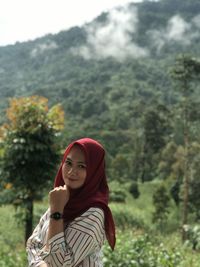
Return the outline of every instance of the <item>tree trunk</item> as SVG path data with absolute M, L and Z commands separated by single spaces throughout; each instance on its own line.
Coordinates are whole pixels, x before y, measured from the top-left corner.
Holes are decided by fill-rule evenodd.
M 182 227 L 182 240 L 183 242 L 188 239 L 187 232 L 187 226 L 186 228 L 188 221 L 188 202 L 189 186 L 189 171 L 188 169 L 185 173 L 184 182 L 184 188 L 183 205 L 183 210 Z
M 187 232 L 188 216 L 188 209 L 189 195 L 189 191 L 190 171 L 189 152 L 189 129 L 188 110 L 188 102 L 187 104 L 188 99 L 186 97 L 186 101 L 184 105 L 184 137 L 185 157 L 184 175 L 183 188 L 183 205 L 182 224 L 182 240 L 183 242 L 187 240 L 188 238 Z M 186 89 L 186 84 L 185 87 Z
M 28 198 L 26 202 L 25 220 L 25 245 L 27 241 L 30 236 L 31 236 L 33 228 L 33 200 L 32 198 Z

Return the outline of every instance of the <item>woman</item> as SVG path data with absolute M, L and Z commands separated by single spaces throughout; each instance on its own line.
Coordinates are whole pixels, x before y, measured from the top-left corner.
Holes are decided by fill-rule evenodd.
M 115 228 L 113 218 L 110 210 L 108 206 L 108 199 L 109 191 L 106 179 L 105 170 L 105 152 L 102 146 L 95 140 L 88 138 L 84 138 L 71 143 L 67 148 L 55 179 L 54 188 L 49 194 L 49 208 L 41 218 L 31 237 L 27 240 L 27 249 L 29 266 L 36 267 L 56 267 L 60 266 L 71 267 L 97 267 L 102 266 L 101 255 L 101 249 L 106 237 L 112 249 L 114 249 L 115 243 Z

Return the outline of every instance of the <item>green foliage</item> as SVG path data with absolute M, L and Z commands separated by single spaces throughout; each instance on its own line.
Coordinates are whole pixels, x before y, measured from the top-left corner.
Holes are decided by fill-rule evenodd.
M 10 101 L 10 106 L 7 111 L 8 123 L 2 126 L 2 144 L 4 149 L 4 153 L 2 157 L 2 176 L 1 185 L 7 187 L 9 184 L 11 188 L 15 193 L 15 201 L 19 202 L 29 198 L 34 199 L 41 195 L 43 188 L 48 185 L 49 178 L 53 174 L 58 158 L 58 145 L 55 145 L 58 140 L 56 136 L 62 126 L 62 113 L 59 114 L 60 108 L 53 107 L 48 113 L 47 99 L 36 97 L 31 97 L 29 98 L 14 99 Z
M 0 250 L 0 266 L 3 267 L 22 267 L 26 266 L 27 262 L 27 256 L 25 252 L 26 251 L 4 251 Z
M 0 133 L 1 143 L 4 151 L 1 162 L 2 178 L 0 182 L 1 188 L 6 189 L 5 193 L 2 189 L 2 193 L 0 196 L 0 202 L 8 201 L 18 207 L 17 211 L 18 211 L 17 217 L 26 224 L 26 234 L 25 239 L 28 238 L 32 231 L 33 201 L 42 197 L 44 190 L 48 186 L 50 179 L 55 172 L 55 168 L 59 159 L 58 144 L 58 140 L 57 136 L 63 127 L 64 115 L 61 106 L 57 105 L 48 110 L 48 100 L 44 98 L 35 96 L 10 100 L 10 106 L 7 110 L 7 123 L 3 124 L 0 129 Z M 10 188 L 10 193 L 8 196 L 8 191 Z
M 167 191 L 166 187 L 164 185 L 160 185 L 160 187 L 154 192 L 153 197 L 153 203 L 155 207 L 155 211 L 154 211 L 152 220 L 155 224 L 156 223 L 162 227 L 164 223 L 166 223 L 169 211 L 169 204 L 170 198 Z
M 189 96 L 188 92 L 186 91 L 190 90 L 190 92 L 192 91 L 192 87 L 190 86 L 189 88 L 189 84 L 199 78 L 200 70 L 200 62 L 198 59 L 194 58 L 193 58 L 189 55 L 183 55 L 185 54 L 178 56 L 176 60 L 176 63 L 172 71 L 172 77 L 179 82 L 182 86 L 180 86 L 180 90 L 184 90 L 183 91 L 184 96 Z
M 164 147 L 167 142 L 172 129 L 171 124 L 169 120 L 170 116 L 170 112 L 165 106 L 158 104 L 154 105 L 152 107 L 147 110 L 144 115 L 144 136 L 143 151 L 142 158 L 143 164 L 143 168 L 141 176 L 142 181 L 151 180 L 156 178 L 157 163 L 159 159 L 160 152 Z
M 157 105 L 152 107 L 144 114 L 144 127 L 145 141 L 145 145 L 147 150 L 149 149 L 154 153 L 158 152 L 161 148 L 163 148 L 166 142 L 165 138 L 166 140 L 167 132 L 169 135 L 171 128 L 171 126 L 168 119 L 169 119 L 169 111 L 165 106 L 161 105 Z
M 121 227 L 117 223 L 117 240 L 114 252 L 113 253 L 107 243 L 104 247 L 104 266 L 107 267 L 125 266 L 132 267 L 151 267 L 199 267 L 200 256 L 198 252 L 191 249 L 192 243 L 184 246 L 181 242 L 179 233 L 178 224 L 176 229 L 167 235 L 163 235 L 163 232 L 153 231 L 146 226 L 151 224 L 150 223 L 148 214 L 152 204 L 150 201 L 153 189 L 158 187 L 159 181 L 155 181 L 148 183 L 140 184 L 141 195 L 139 199 L 134 199 L 128 198 L 126 204 L 110 204 L 114 214 L 119 214 L 116 216 L 123 218 L 123 211 L 127 211 L 126 217 L 123 223 L 125 227 Z M 14 218 L 14 208 L 10 205 L 0 207 L 1 220 L 0 229 L 0 266 L 17 267 L 23 267 L 27 265 L 26 255 L 23 244 L 23 228 L 22 224 L 17 224 Z M 39 218 L 43 213 L 45 211 L 49 201 L 46 199 L 42 202 L 36 202 L 34 206 L 34 226 L 38 223 Z M 135 223 L 126 224 L 125 220 L 132 220 L 134 217 Z M 175 211 L 174 207 L 169 207 Z M 141 217 L 144 218 L 142 223 Z
M 182 227 L 182 238 L 184 242 L 187 238 L 187 234 L 184 228 L 184 225 L 188 224 L 189 204 L 189 200 L 190 180 L 192 179 L 193 165 L 192 163 L 194 158 L 191 153 L 192 139 L 190 128 L 195 128 L 195 126 L 190 119 L 191 117 L 189 114 L 191 113 L 191 109 L 192 93 L 194 93 L 195 86 L 200 77 L 200 61 L 187 55 L 182 55 L 176 59 L 176 63 L 174 67 L 172 72 L 174 80 L 178 82 L 177 90 L 181 93 L 181 113 L 183 129 L 183 134 L 184 138 L 183 141 L 184 151 L 183 172 L 183 198 Z
M 166 249 L 163 244 L 155 245 L 151 237 L 147 235 L 141 235 L 136 238 L 133 234 L 129 233 L 125 235 L 118 234 L 117 242 L 115 251 L 113 253 L 107 245 L 104 249 L 104 266 L 107 267 L 140 267 L 171 267 L 176 266 L 178 267 L 182 259 L 180 253 L 176 250 L 171 251 Z
M 138 183 L 137 182 L 133 182 L 130 184 L 129 191 L 131 194 L 135 199 L 139 198 L 140 194 L 138 186 Z
M 112 202 L 124 203 L 126 202 L 127 192 L 126 194 L 126 189 L 123 185 L 122 187 L 121 184 L 117 181 L 113 181 L 109 183 L 110 189 L 109 201 Z
M 114 202 L 123 203 L 126 201 L 126 194 L 123 190 L 117 189 L 119 190 L 111 191 L 110 193 L 110 197 L 109 195 L 110 202 Z
M 13 207 L 9 205 L 5 205 L 7 206 L 1 206 L 0 209 L 1 216 L 0 233 L 0 266 L 5 267 L 9 266 L 10 267 L 22 267 L 26 266 L 27 262 L 26 254 L 24 250 L 23 235 L 23 229 L 22 224 L 18 224 L 15 219 L 14 215 L 15 211 Z
M 177 180 L 173 183 L 173 184 L 170 189 L 170 193 L 173 199 L 177 206 L 179 206 L 180 200 L 181 200 L 180 198 L 180 194 L 181 180 L 179 179 Z
M 133 136 L 137 130 L 143 132 L 142 116 L 155 99 L 160 103 L 171 109 L 173 105 L 180 101 L 179 97 L 173 89 L 168 74 L 168 69 L 172 64 L 173 59 L 178 52 L 194 51 L 198 57 L 199 51 L 199 39 L 186 45 L 181 41 L 170 41 L 162 36 L 163 32 L 167 32 L 169 27 L 169 21 L 177 12 L 190 26 L 190 32 L 196 33 L 195 24 L 192 19 L 197 13 L 199 5 L 196 0 L 184 2 L 179 0 L 174 7 L 173 1 L 147 1 L 130 5 L 130 10 L 135 18 L 135 5 L 138 10 L 138 19 L 136 29 L 130 39 L 130 45 L 142 47 L 150 53 L 141 59 L 133 56 L 121 62 L 111 57 L 87 60 L 80 56 L 72 54 L 71 49 L 87 45 L 87 27 L 75 27 L 67 31 L 63 31 L 55 35 L 48 35 L 33 41 L 0 48 L 0 63 L 2 67 L 0 71 L 0 102 L 1 122 L 5 121 L 4 110 L 8 107 L 8 97 L 27 96 L 37 94 L 48 98 L 51 104 L 61 102 L 66 113 L 66 126 L 64 139 L 66 143 L 77 137 L 85 135 L 97 137 L 104 141 L 109 152 L 114 157 L 118 154 L 118 150 L 125 142 L 133 150 Z M 166 43 L 159 49 L 152 37 L 152 32 Z M 105 25 L 109 15 L 105 13 L 97 19 L 101 25 Z M 153 145 L 155 149 L 163 143 L 161 139 Z M 96 21 L 90 23 L 91 27 L 95 25 Z
M 120 228 L 118 229 L 122 229 L 124 230 L 128 228 L 137 229 L 148 229 L 148 226 L 142 217 L 138 215 L 136 215 L 133 209 L 128 207 L 125 205 L 121 206 L 117 205 L 113 206 L 112 204 L 112 210 L 116 226 Z
M 191 247 L 194 250 L 198 250 L 199 252 L 200 248 L 200 225 L 189 226 L 187 225 L 185 226 L 186 228 L 188 240 L 185 243 L 186 245 Z
M 6 122 L 5 111 L 9 105 L 8 98 L 13 97 L 28 96 L 37 94 L 47 98 L 52 106 L 57 102 L 61 103 L 67 115 L 64 134 L 55 138 L 54 129 L 58 133 L 59 124 L 49 125 L 50 120 L 58 121 L 54 116 L 55 112 L 48 112 L 49 116 L 45 121 L 47 127 L 42 123 L 44 118 L 43 105 L 39 112 L 39 120 L 34 117 L 35 108 L 31 108 L 27 113 L 20 109 L 23 125 L 17 120 L 15 126 L 24 128 L 23 134 L 17 135 L 15 131 L 11 131 L 8 136 L 9 143 L 14 149 L 7 155 L 12 157 L 13 161 L 7 162 L 13 173 L 21 172 L 9 178 L 7 174 L 1 177 L 2 189 L 5 188 L 1 195 L 1 203 L 14 201 L 16 205 L 22 204 L 29 194 L 26 189 L 17 191 L 20 193 L 16 196 L 13 181 L 20 187 L 27 183 L 38 200 L 44 192 L 40 178 L 41 174 L 47 177 L 43 181 L 46 189 L 50 182 L 56 161 L 52 159 L 46 162 L 45 146 L 50 144 L 53 139 L 66 143 L 79 137 L 88 136 L 98 139 L 106 148 L 109 159 L 109 165 L 108 172 L 110 180 L 118 180 L 122 183 L 129 181 L 141 181 L 146 183 L 150 188 L 140 185 L 141 198 L 130 200 L 130 194 L 120 189 L 111 190 L 111 200 L 131 202 L 131 209 L 134 204 L 134 213 L 140 211 L 148 222 L 152 211 L 151 200 L 151 194 L 144 194 L 148 191 L 152 191 L 157 184 L 151 184 L 146 182 L 156 178 L 166 180 L 169 187 L 173 187 L 173 197 L 177 204 L 183 196 L 180 190 L 183 181 L 184 167 L 184 160 L 187 156 L 184 150 L 184 124 L 185 118 L 181 112 L 185 100 L 182 96 L 185 81 L 188 77 L 191 88 L 184 97 L 191 92 L 191 98 L 187 106 L 187 118 L 190 123 L 188 130 L 191 142 L 199 143 L 200 124 L 199 119 L 199 84 L 196 79 L 199 74 L 199 29 L 197 23 L 199 12 L 199 0 L 163 0 L 161 1 L 144 1 L 138 4 L 132 3 L 129 9 L 137 19 L 137 26 L 130 36 L 130 44 L 136 47 L 143 47 L 149 54 L 141 59 L 134 56 L 119 62 L 116 57 L 86 60 L 82 56 L 74 55 L 71 49 L 78 48 L 87 45 L 87 26 L 82 28 L 76 27 L 67 31 L 63 31 L 55 35 L 48 35 L 33 41 L 0 48 L 0 124 Z M 189 211 L 195 214 L 195 219 L 199 217 L 199 197 L 198 167 L 199 157 L 196 149 L 196 155 L 188 153 L 193 177 L 190 181 L 189 200 Z M 174 28 L 172 19 L 177 18 L 177 14 L 185 27 L 182 40 L 170 39 L 170 31 Z M 174 89 L 168 71 L 173 64 L 175 79 L 181 86 L 179 91 Z M 94 26 L 97 21 L 102 25 L 106 25 L 109 15 L 105 13 L 89 25 Z M 41 185 L 39 193 L 34 192 L 35 188 L 30 184 L 32 180 Z M 42 158 L 41 173 L 32 172 Z M 24 173 L 24 165 L 29 167 L 29 180 Z M 0 158 L 4 155 L 6 150 L 0 148 Z M 43 171 L 44 163 L 50 167 L 47 171 Z M 44 133 L 51 132 L 49 139 L 44 137 Z M 179 52 L 183 54 L 177 58 L 174 66 L 174 59 Z M 24 117 L 32 118 L 24 123 Z M 193 52 L 191 56 L 184 56 L 189 52 Z M 135 5 L 139 13 L 136 14 Z M 29 162 L 30 155 L 33 162 Z
M 129 173 L 128 172 L 129 168 L 130 170 L 129 163 L 129 162 L 127 158 L 127 155 L 119 154 L 118 153 L 114 159 L 113 159 L 111 163 L 112 172 L 111 176 L 116 178 L 115 179 L 122 182 L 127 180 L 130 177 L 127 177 Z

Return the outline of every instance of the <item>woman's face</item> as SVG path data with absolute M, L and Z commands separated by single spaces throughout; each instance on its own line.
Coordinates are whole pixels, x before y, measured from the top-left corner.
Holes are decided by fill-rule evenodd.
M 67 186 L 71 189 L 77 189 L 83 186 L 84 183 L 86 178 L 87 173 L 86 172 L 86 166 L 85 157 L 84 153 L 78 145 L 74 145 L 71 149 L 62 167 L 62 173 L 63 179 L 66 185 Z

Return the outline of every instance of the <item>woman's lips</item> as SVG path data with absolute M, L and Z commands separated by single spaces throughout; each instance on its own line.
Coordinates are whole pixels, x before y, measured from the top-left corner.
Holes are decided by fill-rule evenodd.
M 78 179 L 72 178 L 68 178 L 69 181 L 78 181 Z

